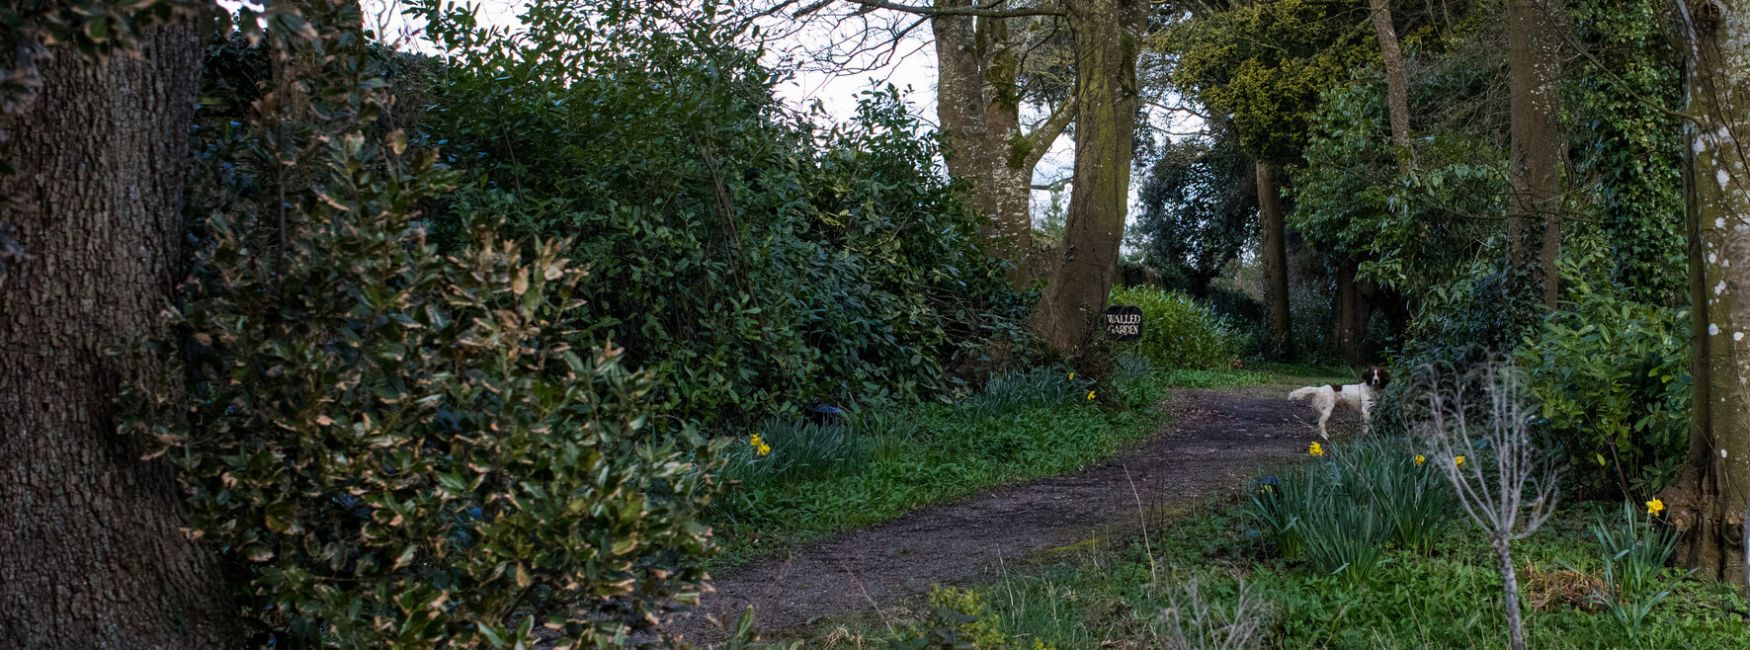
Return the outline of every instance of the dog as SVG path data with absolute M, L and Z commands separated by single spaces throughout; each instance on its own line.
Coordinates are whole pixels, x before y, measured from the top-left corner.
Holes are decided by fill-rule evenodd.
M 1311 386 L 1294 390 L 1287 396 L 1291 400 L 1304 400 L 1310 397 L 1312 406 L 1319 411 L 1318 427 L 1321 438 L 1329 439 L 1326 424 L 1337 404 L 1344 404 L 1358 411 L 1362 417 L 1364 434 L 1370 430 L 1370 409 L 1390 380 L 1390 373 L 1385 369 L 1375 366 L 1370 366 L 1361 373 L 1361 382 L 1356 384 Z

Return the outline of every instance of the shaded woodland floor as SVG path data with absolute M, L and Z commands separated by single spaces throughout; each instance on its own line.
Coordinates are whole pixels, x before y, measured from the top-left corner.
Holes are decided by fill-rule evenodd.
M 1184 507 L 1239 491 L 1259 469 L 1299 457 L 1316 434 L 1309 426 L 1312 410 L 1284 399 L 1290 385 L 1234 389 L 1177 391 L 1163 407 L 1174 414 L 1163 431 L 1102 463 L 1078 472 L 995 489 L 952 503 L 921 509 L 894 521 L 807 544 L 785 554 L 727 570 L 713 581 L 716 592 L 705 596 L 701 608 L 666 621 L 669 629 L 691 644 L 707 645 L 721 640 L 738 615 L 752 604 L 762 637 L 782 636 L 827 618 L 880 611 L 939 584 L 960 584 L 996 578 L 1005 565 L 1024 561 L 1050 551 L 1128 535 L 1152 519 L 1146 514 Z

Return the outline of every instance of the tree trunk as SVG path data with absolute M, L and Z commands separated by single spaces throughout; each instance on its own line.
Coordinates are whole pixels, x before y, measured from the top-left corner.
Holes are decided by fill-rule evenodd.
M 1350 260 L 1339 263 L 1337 271 L 1338 288 L 1333 313 L 1333 340 L 1340 356 L 1349 363 L 1358 364 L 1366 362 L 1365 340 L 1367 335 L 1367 324 L 1372 312 L 1371 297 L 1372 292 L 1367 283 L 1356 279 L 1358 263 Z
M 1509 630 L 1510 650 L 1524 650 L 1525 646 L 1517 577 L 1510 550 L 1510 542 L 1505 533 L 1499 533 L 1492 542 L 1500 568 L 1500 572 L 1503 579 L 1503 592 L 1505 612 Z
M 1558 128 L 1557 39 L 1550 0 L 1508 0 L 1508 28 L 1511 158 L 1508 212 L 1509 268 L 1530 272 L 1545 304 L 1554 309 L 1559 298 L 1559 277 L 1556 267 L 1561 245 L 1561 195 L 1562 137 Z M 1542 236 L 1532 236 L 1538 222 L 1542 223 Z M 1538 259 L 1532 259 L 1532 248 L 1539 248 Z
M 1750 186 L 1745 185 L 1750 163 L 1736 135 L 1750 128 L 1750 43 L 1741 38 L 1750 28 L 1750 0 L 1714 1 L 1702 5 L 1678 4 L 1684 12 L 1689 50 L 1686 113 L 1696 121 L 1686 125 L 1685 192 L 1693 333 L 1691 367 L 1693 382 L 1691 442 L 1686 464 L 1675 482 L 1659 495 L 1668 505 L 1671 521 L 1682 534 L 1677 550 L 1678 562 L 1714 579 L 1745 581 L 1744 530 L 1750 486 L 1750 392 L 1742 380 L 1750 374 L 1750 350 L 1745 349 L 1745 332 L 1750 329 L 1750 235 L 1745 222 L 1750 213 Z
M 967 181 L 970 206 L 987 219 L 983 229 L 988 237 L 1000 231 L 1000 225 L 996 220 L 995 204 L 987 190 L 991 185 L 988 145 L 990 141 L 983 87 L 984 81 L 975 18 L 968 16 L 938 15 L 930 18 L 937 61 L 937 109 L 940 126 L 947 139 L 946 166 L 950 176 Z M 971 6 L 971 0 L 938 0 L 935 5 L 940 8 L 964 8 Z
M 1388 111 L 1395 153 L 1398 157 L 1400 171 L 1407 170 L 1411 154 L 1410 125 L 1407 91 L 1407 76 L 1388 0 L 1370 0 L 1370 14 L 1380 48 L 1386 83 Z
M 1280 356 L 1289 357 L 1293 354 L 1290 330 L 1289 288 L 1287 270 L 1288 265 L 1284 215 L 1274 165 L 1266 161 L 1257 161 L 1256 167 L 1259 208 L 1262 224 L 1262 248 L 1267 304 L 1273 345 Z
M 1066 5 L 1075 51 L 1077 124 L 1074 185 L 1066 222 L 1063 256 L 1031 319 L 1036 334 L 1053 350 L 1087 369 L 1096 331 L 1092 326 L 1104 307 L 1114 278 L 1127 211 L 1136 115 L 1139 99 L 1135 73 L 1144 0 L 1080 0 Z
M 179 494 L 171 467 L 162 461 L 142 462 L 143 441 L 118 435 L 112 404 L 123 382 L 153 371 L 150 360 L 105 354 L 109 348 L 161 334 L 159 314 L 170 302 L 177 263 L 185 169 L 202 44 L 190 20 L 146 31 L 140 56 L 119 55 L 99 64 L 61 47 L 44 63 L 42 93 L 21 112 L 0 117 L 0 126 L 14 138 L 6 155 L 19 172 L 0 181 L 25 200 L 5 216 L 15 223 L 27 255 L 0 285 L 0 523 L 0 636 L 10 648 L 208 648 L 236 646 L 235 614 L 216 566 L 183 532 Z
M 1031 189 L 1034 171 L 1046 150 L 1063 133 L 1074 114 L 1072 102 L 1066 102 L 1031 133 L 1024 133 L 1020 123 L 1019 53 L 1009 29 L 1009 18 L 938 15 L 930 16 L 938 62 L 937 111 L 942 129 L 948 136 L 950 150 L 946 160 L 950 176 L 966 181 L 968 204 L 986 218 L 983 230 L 991 254 L 1016 263 L 1011 279 L 1019 287 L 1033 281 L 1024 271 L 1023 259 L 1032 249 Z M 936 8 L 966 9 L 974 6 L 970 0 L 937 0 Z

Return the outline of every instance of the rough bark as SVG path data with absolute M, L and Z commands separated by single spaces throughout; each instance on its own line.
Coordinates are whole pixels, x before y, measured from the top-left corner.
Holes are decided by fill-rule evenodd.
M 1560 37 L 1552 15 L 1555 0 L 1509 0 L 1507 10 L 1510 107 L 1510 194 L 1508 204 L 1509 267 L 1529 272 L 1546 305 L 1554 309 L 1559 297 L 1559 278 L 1556 267 L 1561 245 L 1561 170 L 1564 144 L 1558 126 L 1558 70 L 1557 47 Z M 1541 222 L 1541 234 L 1535 233 Z
M 1407 91 L 1407 75 L 1388 0 L 1370 0 L 1370 15 L 1380 48 L 1386 83 L 1388 113 L 1392 135 L 1392 141 L 1398 157 L 1400 171 L 1404 171 L 1408 166 L 1411 154 L 1410 125 Z
M 1256 165 L 1257 185 L 1259 197 L 1259 210 L 1262 223 L 1262 247 L 1266 300 L 1273 345 L 1281 356 L 1292 356 L 1291 323 L 1289 300 L 1288 266 L 1285 221 L 1274 164 L 1267 161 L 1258 161 Z
M 1062 257 L 1032 317 L 1033 331 L 1053 350 L 1081 365 L 1089 364 L 1097 332 L 1091 325 L 1103 309 L 1114 278 L 1127 211 L 1138 96 L 1136 69 L 1144 0 L 1080 0 L 1065 4 L 1075 51 L 1077 126 L 1073 192 L 1067 216 Z
M 1021 127 L 1020 116 L 1019 55 L 1008 25 L 1012 18 L 938 14 L 930 17 L 938 63 L 938 117 L 952 149 L 946 159 L 949 175 L 966 182 L 969 204 L 986 218 L 984 229 L 992 254 L 1018 263 L 1032 247 L 1031 188 L 1034 169 L 1050 145 L 1063 133 L 1074 114 L 1072 102 L 1059 107 L 1029 134 Z M 968 9 L 972 0 L 937 0 L 936 9 Z M 1033 280 L 1024 273 L 1016 273 L 1015 283 L 1024 284 Z
M 10 212 L 28 255 L 0 287 L 0 636 L 10 648 L 209 648 L 235 646 L 234 613 L 214 563 L 179 530 L 183 524 L 173 469 L 162 461 L 143 462 L 143 442 L 118 435 L 112 404 L 123 381 L 152 371 L 149 360 L 105 354 L 110 347 L 156 335 L 174 283 L 187 150 L 201 46 L 194 25 L 184 22 L 147 31 L 140 56 L 119 56 L 98 64 L 62 48 L 45 64 L 42 94 L 21 113 L 0 117 L 13 139 L 8 155 L 19 172 L 0 181 L 29 199 Z
M 1750 375 L 1750 353 L 1745 340 L 1750 321 L 1750 213 L 1749 159 L 1741 141 L 1750 121 L 1750 0 L 1711 1 L 1703 4 L 1681 2 L 1689 47 L 1686 113 L 1694 120 L 1686 125 L 1685 193 L 1693 332 L 1691 366 L 1694 379 L 1691 442 L 1686 464 L 1673 484 L 1660 494 L 1681 537 L 1677 549 L 1678 563 L 1720 580 L 1745 581 L 1745 526 L 1750 497 L 1750 391 L 1743 379 Z

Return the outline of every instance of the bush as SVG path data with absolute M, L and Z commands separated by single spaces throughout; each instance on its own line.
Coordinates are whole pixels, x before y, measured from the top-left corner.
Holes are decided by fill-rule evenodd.
M 698 516 L 714 491 L 709 475 L 714 453 L 691 428 L 651 417 L 650 377 L 627 370 L 621 349 L 577 327 L 572 319 L 590 282 L 584 269 L 565 258 L 566 241 L 500 241 L 487 221 L 461 232 L 447 257 L 427 238 L 419 208 L 445 197 L 455 186 L 433 151 L 411 144 L 404 131 L 375 129 L 388 101 L 377 61 L 348 45 L 360 42 L 312 4 L 311 22 L 243 20 L 246 29 L 268 24 L 267 48 L 312 48 L 305 32 L 319 33 L 323 87 L 307 113 L 280 110 L 284 96 L 269 96 L 244 109 L 248 122 L 197 131 L 200 171 L 191 204 L 191 272 L 170 315 L 183 340 L 155 344 L 181 374 L 134 387 L 123 404 L 125 430 L 154 437 L 160 453 L 178 465 L 192 535 L 210 547 L 224 567 L 233 600 L 263 647 L 502 647 L 527 643 L 536 624 L 587 648 L 614 645 L 673 603 L 697 597 L 713 542 Z
M 1205 307 L 1183 294 L 1142 287 L 1130 287 L 1113 290 L 1110 303 L 1140 306 L 1143 312 L 1144 322 L 1142 339 L 1135 343 L 1135 351 L 1159 368 L 1213 369 L 1229 367 L 1247 351 L 1249 343 L 1237 328 L 1231 327 Z
M 436 13 L 429 33 L 448 51 L 434 106 L 424 123 L 469 178 L 435 219 L 446 232 L 479 211 L 506 215 L 510 235 L 574 238 L 570 256 L 591 267 L 595 280 L 583 289 L 587 305 L 574 317 L 610 333 L 658 382 L 656 397 L 664 412 L 714 425 L 753 422 L 819 401 L 848 405 L 928 397 L 951 387 L 948 370 L 980 365 L 985 350 L 1018 334 L 1027 304 L 1007 284 L 1002 266 L 983 252 L 979 218 L 959 205 L 946 179 L 933 172 L 939 148 L 891 89 L 866 94 L 853 121 L 824 130 L 785 110 L 771 93 L 780 76 L 697 16 L 668 16 L 666 3 L 537 1 L 526 4 L 526 31 L 490 33 L 461 16 Z M 579 50 L 580 40 L 604 44 Z
M 197 259 L 198 277 L 179 322 L 190 332 L 193 384 L 185 425 L 150 426 L 179 465 L 192 509 L 191 529 L 235 569 L 234 595 L 248 618 L 302 643 L 349 646 L 498 644 L 527 636 L 532 624 L 552 624 L 576 639 L 607 639 L 632 627 L 674 598 L 698 592 L 711 539 L 696 519 L 711 486 L 688 459 L 709 460 L 696 435 L 648 418 L 650 381 L 623 369 L 618 348 L 587 349 L 581 336 L 560 326 L 584 276 L 549 244 L 528 255 L 486 239 L 455 258 L 441 258 L 407 220 L 344 217 L 338 210 L 297 235 L 283 260 L 254 255 L 231 223 L 209 221 L 213 244 Z
M 1575 276 L 1566 280 L 1572 308 L 1553 312 L 1538 331 L 1526 337 L 1517 359 L 1526 370 L 1547 427 L 1568 457 L 1577 477 L 1590 487 L 1610 486 L 1624 498 L 1646 497 L 1656 493 L 1673 478 L 1685 455 L 1689 439 L 1690 379 L 1687 367 L 1688 316 L 1684 311 L 1628 300 L 1615 285 L 1597 286 Z

